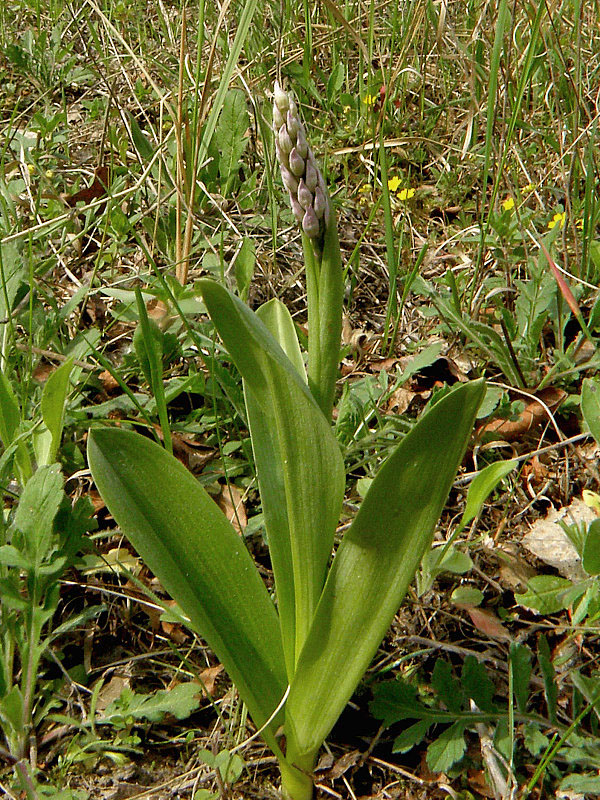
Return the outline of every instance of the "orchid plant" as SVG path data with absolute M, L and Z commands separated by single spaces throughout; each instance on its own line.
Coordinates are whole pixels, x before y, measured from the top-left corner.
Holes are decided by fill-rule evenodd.
M 207 311 L 241 377 L 275 584 L 272 598 L 241 538 L 197 480 L 163 448 L 138 434 L 115 427 L 96 427 L 89 432 L 88 455 L 93 478 L 117 523 L 188 618 L 190 626 L 208 642 L 228 672 L 262 736 L 279 761 L 283 795 L 288 800 L 309 800 L 313 792 L 313 771 L 320 748 L 356 688 L 387 631 L 427 548 L 464 452 L 484 389 L 482 381 L 469 382 L 450 392 L 423 415 L 382 466 L 332 558 L 345 487 L 344 459 L 331 424 L 339 362 L 343 293 L 341 259 L 334 209 L 292 97 L 275 85 L 273 115 L 278 161 L 294 214 L 302 230 L 308 302 L 308 365 L 304 360 L 290 313 L 282 303 L 273 299 L 254 312 L 221 284 L 207 279 L 200 282 Z

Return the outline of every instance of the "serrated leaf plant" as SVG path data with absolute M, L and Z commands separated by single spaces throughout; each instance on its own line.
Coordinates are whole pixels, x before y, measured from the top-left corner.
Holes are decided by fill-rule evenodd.
M 96 484 L 118 524 L 190 620 L 191 626 L 208 642 L 232 678 L 258 729 L 280 762 L 283 796 L 289 800 L 307 800 L 313 795 L 313 771 L 320 748 L 356 688 L 384 636 L 427 548 L 468 440 L 483 391 L 482 381 L 464 384 L 436 403 L 401 441 L 377 474 L 356 516 L 331 559 L 345 488 L 344 461 L 331 422 L 338 368 L 343 294 L 341 260 L 334 210 L 292 98 L 275 85 L 274 121 L 279 162 L 295 215 L 302 228 L 306 268 L 309 332 L 307 371 L 290 314 L 283 304 L 273 299 L 254 312 L 237 297 L 212 279 L 199 282 L 208 312 L 243 380 L 246 406 L 275 583 L 275 600 L 271 597 L 241 538 L 194 477 L 162 447 L 133 432 L 108 427 L 92 429 L 88 442 L 89 463 Z

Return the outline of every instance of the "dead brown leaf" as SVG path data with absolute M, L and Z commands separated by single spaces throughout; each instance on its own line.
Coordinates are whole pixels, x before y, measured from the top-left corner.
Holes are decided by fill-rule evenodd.
M 70 207 L 75 207 L 78 202 L 90 203 L 106 195 L 110 184 L 110 172 L 108 166 L 102 165 L 95 169 L 93 181 L 90 186 L 80 190 L 72 195 L 64 194 L 62 198 L 66 205 Z
M 218 664 L 218 665 L 204 669 L 199 676 L 202 685 L 206 692 L 210 697 L 214 696 L 217 679 L 222 674 L 224 669 L 222 664 Z
M 231 483 L 223 486 L 216 502 L 238 533 L 242 536 L 247 524 L 247 517 L 245 507 L 243 500 L 243 494 L 239 488 L 234 484 Z
M 473 606 L 457 604 L 459 608 L 463 608 L 469 615 L 474 626 L 488 637 L 502 641 L 512 641 L 512 636 L 502 624 L 499 619 L 492 611 Z
M 98 377 L 102 384 L 102 387 L 106 394 L 109 395 L 113 394 L 120 389 L 120 384 L 108 370 L 105 370 L 100 373 Z
M 478 438 L 490 435 L 508 441 L 513 441 L 519 438 L 532 429 L 548 420 L 548 410 L 555 411 L 566 398 L 568 394 L 563 390 L 552 387 L 548 387 L 539 393 L 539 400 L 530 401 L 525 407 L 519 418 L 514 420 L 504 419 L 495 419 L 481 426 L 477 431 Z

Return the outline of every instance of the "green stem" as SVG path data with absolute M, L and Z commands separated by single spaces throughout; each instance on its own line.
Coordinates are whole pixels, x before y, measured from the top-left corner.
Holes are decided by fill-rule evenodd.
M 331 420 L 340 356 L 343 298 L 343 278 L 340 247 L 334 210 L 331 208 L 329 224 L 326 231 L 322 256 L 317 257 L 308 238 L 303 234 L 306 273 L 309 333 L 308 356 L 308 382 L 312 393 L 327 419 Z
M 314 787 L 312 774 L 316 761 L 316 753 L 312 753 L 301 757 L 293 754 L 290 747 L 290 742 L 288 742 L 288 754 L 285 760 L 280 760 L 280 767 L 282 780 L 281 785 L 284 800 L 312 800 Z
M 321 389 L 320 385 L 321 363 L 321 348 L 319 336 L 320 327 L 319 320 L 319 287 L 321 266 L 319 258 L 315 255 L 311 241 L 306 235 L 302 234 L 306 277 L 308 321 L 308 367 L 307 371 L 309 388 L 318 404 L 323 409 L 320 400 Z

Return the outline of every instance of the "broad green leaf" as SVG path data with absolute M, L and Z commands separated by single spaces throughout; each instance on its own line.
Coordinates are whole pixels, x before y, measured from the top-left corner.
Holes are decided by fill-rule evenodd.
M 421 742 L 433 724 L 430 720 L 421 720 L 406 728 L 393 742 L 392 753 L 405 753 Z
M 532 668 L 531 664 L 532 654 L 530 650 L 527 646 L 515 643 L 512 643 L 509 652 L 509 656 L 513 679 L 513 690 L 519 711 L 525 712 L 529 696 L 529 684 Z
M 286 709 L 286 728 L 299 752 L 316 750 L 328 734 L 368 666 L 387 630 L 414 576 L 424 552 L 430 545 L 434 529 L 463 456 L 484 389 L 483 380 L 461 385 L 442 399 L 422 417 L 381 468 L 337 552 L 291 687 Z
M 600 444 L 600 385 L 597 381 L 587 378 L 583 382 L 581 397 L 581 410 L 585 421 L 596 442 Z
M 128 117 L 133 143 L 137 151 L 143 162 L 149 162 L 152 158 L 154 154 L 154 148 L 144 133 L 139 126 L 138 122 L 132 114 L 128 112 Z
M 291 346 L 292 363 L 264 324 L 241 300 L 213 281 L 200 280 L 200 287 L 209 313 L 232 359 L 243 377 L 251 420 L 250 425 L 280 607 L 284 603 L 281 615 L 287 666 L 290 673 L 308 632 L 324 582 L 342 502 L 345 483 L 343 459 L 329 423 L 322 414 L 299 373 L 297 344 Z M 291 586 L 292 584 L 295 609 L 295 647 L 290 645 Z
M 442 659 L 437 659 L 433 670 L 431 682 L 433 688 L 436 692 L 440 701 L 451 711 L 457 713 L 461 711 L 464 700 L 463 692 L 459 683 L 453 674 L 451 665 L 446 661 Z
M 19 406 L 9 381 L 3 371 L 0 370 L 0 438 L 4 447 L 8 447 L 12 442 L 18 427 L 21 420 L 21 416 Z
M 512 471 L 518 464 L 518 460 L 511 460 L 491 464 L 480 471 L 475 477 L 469 486 L 465 509 L 461 520 L 460 527 L 462 528 L 469 524 L 480 512 L 486 499 L 502 479 Z
M 255 243 L 253 239 L 245 237 L 241 247 L 235 259 L 234 266 L 234 270 L 238 292 L 241 298 L 245 301 L 247 300 L 249 288 L 254 272 L 256 260 L 255 249 Z
M 423 708 L 418 700 L 416 687 L 400 678 L 376 685 L 373 692 L 374 699 L 369 704 L 369 710 L 374 717 L 382 721 L 384 727 L 389 727 L 396 722 L 413 718 L 421 718 Z
M 238 780 L 244 770 L 245 764 L 242 758 L 236 753 L 231 753 L 228 749 L 223 749 L 215 756 L 215 767 L 219 769 L 222 780 L 227 784 L 233 783 Z
M 600 574 L 600 519 L 596 519 L 589 525 L 583 548 L 582 561 L 583 567 L 588 575 L 596 575 Z
M 457 721 L 441 733 L 439 737 L 433 742 L 429 746 L 427 750 L 427 764 L 431 770 L 438 772 L 446 772 L 457 762 L 462 758 L 466 750 L 466 745 L 464 734 L 466 723 L 461 721 Z
M 58 463 L 51 466 L 40 467 L 26 485 L 21 496 L 15 515 L 14 525 L 24 535 L 24 551 L 34 567 L 39 567 L 42 563 L 49 550 L 53 537 L 53 523 L 63 497 L 63 480 Z
M 299 344 L 295 326 L 289 311 L 282 302 L 274 298 L 261 306 L 256 313 L 283 350 L 302 378 L 306 383 L 306 371 L 302 354 Z
M 118 524 L 164 587 L 189 617 L 192 626 L 210 645 L 237 686 L 257 725 L 263 725 L 279 703 L 287 687 L 277 613 L 255 566 L 242 541 L 215 503 L 186 469 L 160 446 L 137 434 L 117 429 L 97 428 L 90 432 L 88 440 L 88 461 L 98 489 Z M 263 734 L 271 746 L 276 745 L 267 729 Z
M 227 195 L 233 183 L 239 169 L 240 159 L 245 149 L 248 140 L 245 135 L 249 125 L 249 118 L 244 93 L 238 89 L 230 89 L 224 97 L 223 104 L 216 131 L 220 150 L 219 169 L 223 194 Z
M 549 745 L 549 739 L 544 735 L 541 732 L 538 724 L 533 723 L 529 723 L 524 726 L 523 741 L 524 745 L 530 754 L 535 757 L 540 755 Z
M 13 686 L 9 692 L 5 696 L 0 699 L 0 723 L 4 731 L 11 738 L 14 733 L 21 733 L 27 718 L 25 711 L 24 699 L 21 691 L 18 686 Z
M 32 467 L 29 449 L 24 440 L 13 442 L 17 434 L 21 418 L 20 408 L 10 382 L 4 372 L 0 370 L 0 438 L 4 447 L 4 456 L 10 459 L 14 456 L 18 479 L 24 485 L 32 474 Z
M 70 383 L 70 376 L 73 365 L 73 360 L 69 359 L 49 375 L 43 390 L 41 404 L 41 411 L 44 424 L 40 430 L 36 430 L 34 434 L 34 445 L 38 465 L 48 465 L 53 463 L 56 459 L 61 441 L 63 431 L 66 400 Z
M 535 610 L 543 614 L 552 614 L 565 608 L 565 594 L 572 587 L 572 583 L 566 579 L 557 576 L 541 575 L 530 579 L 527 584 L 527 590 L 521 594 L 515 594 L 515 600 L 522 605 Z
M 509 729 L 508 716 L 501 716 L 496 725 L 493 738 L 493 744 L 496 750 L 505 760 L 508 764 L 512 759 L 515 745 L 514 738 L 514 732 Z
M 433 576 L 435 576 L 443 572 L 450 572 L 456 574 L 463 574 L 467 572 L 472 568 L 473 564 L 472 560 L 469 555 L 450 545 L 447 549 L 444 547 L 437 547 L 429 551 L 425 556 L 422 563 L 423 570 Z
M 488 712 L 494 710 L 493 697 L 495 692 L 495 688 L 486 671 L 485 666 L 481 663 L 473 656 L 470 655 L 465 658 L 461 673 L 461 684 L 467 696 L 473 699 L 477 706 L 482 711 Z
M 245 381 L 245 397 L 248 420 L 260 487 L 260 492 L 266 523 L 269 547 L 276 585 L 276 591 L 288 677 L 292 676 L 295 666 L 295 645 L 296 613 L 292 549 L 290 539 L 290 522 L 287 509 L 285 473 L 281 450 L 270 419 Z M 291 317 L 286 307 L 275 298 L 259 308 L 257 314 L 280 345 L 305 382 L 306 376 L 302 356 Z
M 328 79 L 326 91 L 328 100 L 332 102 L 336 97 L 343 85 L 345 77 L 345 66 L 343 63 L 339 63 L 334 66 Z
M 15 546 L 8 544 L 0 546 L 0 565 L 8 567 L 16 567 L 24 571 L 28 571 L 32 567 L 32 563 Z
M 198 709 L 202 692 L 200 685 L 195 682 L 187 682 L 175 686 L 167 690 L 160 690 L 149 694 L 137 693 L 128 688 L 124 689 L 120 696 L 107 706 L 99 722 L 115 724 L 123 722 L 130 717 L 137 720 L 143 719 L 154 722 L 162 720 L 166 714 L 171 714 L 180 720 L 185 719 Z
M 9 315 L 12 309 L 20 284 L 28 280 L 27 267 L 22 254 L 23 244 L 19 241 L 0 242 L 0 317 L 4 318 Z
M 570 673 L 570 678 L 576 688 L 583 696 L 587 702 L 593 706 L 598 716 L 600 716 L 600 679 L 597 675 L 589 676 L 584 676 L 578 670 L 574 669 Z
M 576 796 L 580 797 L 587 794 L 591 797 L 595 794 L 600 796 L 600 776 L 596 774 L 590 773 L 588 774 L 575 774 L 569 775 L 561 780 L 559 787 L 560 792 L 564 792 L 563 796 L 569 796 L 568 793 L 572 796 Z
M 474 587 L 464 585 L 466 586 L 459 586 L 453 591 L 450 599 L 455 605 L 477 607 L 482 603 L 484 597 L 482 591 Z

